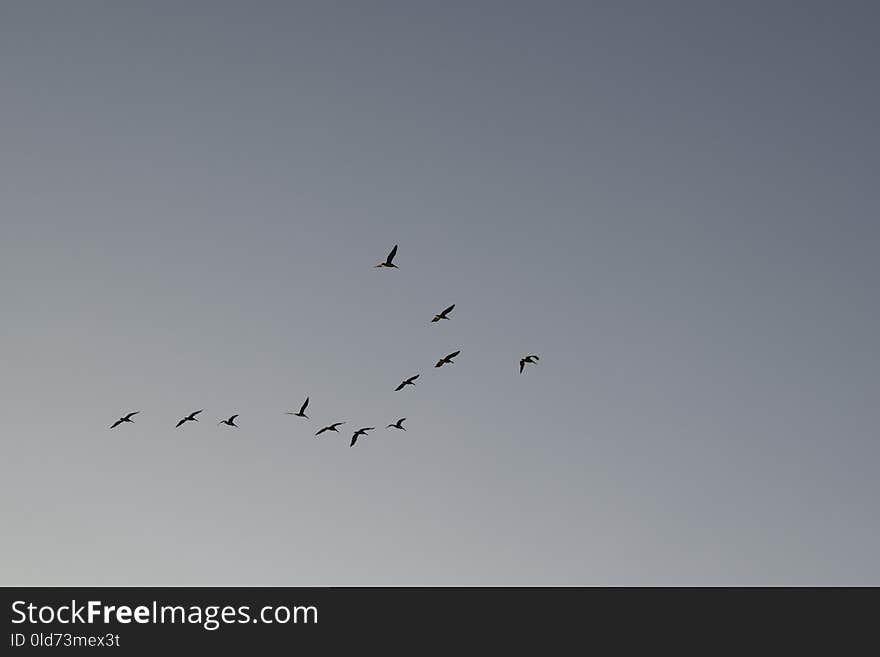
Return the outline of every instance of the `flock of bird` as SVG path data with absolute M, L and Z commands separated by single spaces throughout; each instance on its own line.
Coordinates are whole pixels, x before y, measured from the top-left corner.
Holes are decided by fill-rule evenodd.
M 393 262 L 398 250 L 398 245 L 395 245 L 388 254 L 385 260 L 374 267 L 378 268 L 399 268 Z M 362 427 L 353 432 L 349 447 L 354 447 L 359 437 L 368 435 L 376 427 Z M 198 415 L 205 410 L 201 409 L 190 413 L 178 421 L 174 428 L 179 428 L 188 422 L 199 422 Z M 462 350 L 456 350 L 439 359 L 434 367 L 439 368 L 445 365 L 454 363 L 454 359 L 460 354 Z M 109 428 L 114 429 L 123 423 L 134 423 L 133 417 L 141 411 L 132 411 L 116 420 Z M 316 432 L 314 436 L 319 436 L 326 432 L 339 432 L 339 427 L 347 423 L 343 421 L 339 421 L 323 427 Z M 532 354 L 522 357 L 519 361 L 519 371 L 521 374 L 527 364 L 534 364 L 538 362 L 539 356 Z M 285 414 L 307 419 L 311 419 L 305 412 L 311 400 L 307 397 L 297 412 L 289 411 Z M 449 314 L 456 308 L 454 303 L 434 316 L 431 322 L 436 322 L 450 319 Z M 421 374 L 416 374 L 404 379 L 394 390 L 401 391 L 407 386 L 413 386 Z M 235 421 L 240 415 L 234 414 L 226 419 L 220 420 L 217 424 L 238 428 Z M 403 417 L 395 422 L 387 425 L 386 429 L 406 430 L 402 423 L 407 419 Z

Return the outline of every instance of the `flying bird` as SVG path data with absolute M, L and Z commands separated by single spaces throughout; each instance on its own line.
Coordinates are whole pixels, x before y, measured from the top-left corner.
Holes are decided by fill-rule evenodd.
M 441 320 L 449 320 L 448 314 L 455 308 L 455 304 L 451 304 L 448 308 L 444 309 L 441 313 L 435 315 L 431 322 L 437 322 Z
M 175 428 L 179 428 L 182 425 L 188 421 L 197 421 L 199 420 L 195 417 L 204 410 L 200 410 L 193 412 L 187 416 L 182 419 L 177 423 Z
M 406 431 L 406 428 L 401 424 L 406 420 L 405 416 L 404 418 L 401 418 L 395 423 L 387 425 L 386 429 L 387 428 L 393 428 L 400 429 Z
M 414 381 L 419 378 L 419 373 L 403 381 L 399 385 L 394 391 L 399 391 L 403 389 L 406 385 L 415 385 Z
M 228 419 L 220 421 L 218 424 L 223 424 L 237 428 L 238 426 L 239 425 L 235 424 L 235 420 L 238 416 L 238 414 L 235 414 L 228 418 Z
M 317 431 L 315 435 L 317 436 L 327 431 L 331 431 L 338 432 L 338 427 L 346 423 L 344 422 L 337 422 L 330 425 L 324 427 Z
M 382 267 L 391 268 L 397 268 L 397 265 L 393 264 L 393 260 L 396 254 L 398 249 L 398 245 L 395 245 L 389 253 L 385 261 L 375 266 L 377 268 L 384 268 Z
M 434 366 L 438 368 L 445 364 L 452 364 L 454 358 L 460 354 L 460 349 L 447 355 L 440 359 Z
M 353 447 L 357 441 L 358 437 L 362 435 L 367 435 L 367 432 L 373 430 L 375 427 L 367 427 L 359 429 L 353 433 L 350 445 L 350 447 Z
M 536 363 L 540 358 L 536 355 L 529 355 L 520 359 L 520 373 L 522 373 L 524 368 L 527 363 L 532 364 Z
M 136 411 L 135 412 L 131 412 L 124 416 L 120 418 L 112 424 L 110 428 L 116 428 L 120 424 L 126 422 L 133 423 L 132 417 L 140 412 Z
M 307 397 L 303 404 L 298 412 L 287 412 L 286 414 L 294 415 L 300 417 L 308 419 L 308 415 L 305 415 L 305 410 L 309 403 L 309 398 Z

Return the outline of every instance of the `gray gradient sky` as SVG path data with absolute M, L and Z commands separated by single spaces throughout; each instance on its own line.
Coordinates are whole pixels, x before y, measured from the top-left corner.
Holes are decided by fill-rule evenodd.
M 685 584 L 880 584 L 878 312 L 880 171 L 877 4 L 866 2 L 139 2 L 35 2 L 0 4 L 0 396 L 3 456 L 0 460 L 1 583 L 6 585 Z M 381 427 L 407 415 L 408 433 L 378 430 L 349 450 L 349 433 L 315 440 L 316 427 L 335 420 Z M 397 242 L 399 271 L 371 268 Z M 204 421 L 174 430 L 180 416 L 205 407 Z M 543 360 L 520 377 L 516 361 L 531 351 Z M 285 415 L 312 397 L 310 423 Z M 106 428 L 128 410 L 142 410 L 135 425 Z M 432 314 L 455 302 L 453 321 L 430 325 Z M 459 347 L 457 364 L 434 371 L 434 360 Z M 398 381 L 421 370 L 420 385 L 395 394 Z M 238 412 L 241 429 L 216 427 L 216 420 Z

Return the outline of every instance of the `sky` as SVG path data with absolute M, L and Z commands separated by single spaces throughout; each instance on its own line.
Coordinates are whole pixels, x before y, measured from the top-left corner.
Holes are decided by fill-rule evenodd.
M 357 586 L 370 585 L 880 585 L 878 308 L 880 169 L 877 5 L 869 2 L 111 2 L 34 1 L 0 5 L 0 445 L 1 585 Z M 313 437 L 320 425 L 345 420 L 344 432 Z M 398 269 L 374 269 L 396 243 Z M 175 430 L 177 420 L 199 408 L 203 419 Z M 454 302 L 450 322 L 430 323 L 431 316 Z M 531 352 L 542 359 L 519 374 L 518 358 Z M 351 430 L 379 427 L 349 449 Z M 459 348 L 455 364 L 434 369 L 436 359 Z M 108 429 L 121 414 L 136 410 L 135 423 Z M 308 395 L 310 420 L 289 416 Z M 417 372 L 417 385 L 395 393 L 398 382 Z M 407 433 L 383 428 L 405 415 Z M 216 425 L 237 412 L 240 429 Z

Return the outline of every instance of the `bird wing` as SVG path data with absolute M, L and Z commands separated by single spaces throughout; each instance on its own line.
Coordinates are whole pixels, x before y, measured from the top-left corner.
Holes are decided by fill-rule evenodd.
M 398 249 L 398 245 L 395 245 L 389 253 L 387 258 L 386 261 L 387 264 L 390 264 L 393 260 L 396 255 Z
M 451 359 L 455 357 L 461 353 L 459 349 L 458 351 L 453 352 L 446 356 L 446 359 Z
M 329 429 L 328 427 L 325 427 L 316 432 L 316 436 L 321 434 Z
M 405 382 L 401 382 L 395 389 L 395 391 L 399 391 L 402 390 L 405 385 Z
M 522 373 L 524 368 L 525 363 L 525 359 L 520 359 L 520 373 Z
M 309 403 L 309 398 L 307 397 L 305 401 L 301 407 L 300 411 L 299 411 L 301 414 L 304 413 L 304 412 L 307 407 Z
M 439 368 L 440 367 L 446 362 L 445 359 L 441 359 L 440 361 L 439 359 L 435 365 L 435 368 Z
M 442 311 L 441 316 L 445 316 L 455 308 L 455 303 L 444 310 Z
M 420 376 L 420 374 L 417 374 L 409 379 L 410 382 L 412 382 L 419 378 Z
M 204 411 L 202 410 L 204 409 L 193 412 L 190 416 L 190 417 L 195 418 L 195 416 Z
M 350 444 L 350 447 L 353 447 L 357 441 L 358 435 L 356 432 L 352 437 Z
M 530 356 L 536 361 L 540 360 L 539 356 L 535 355 Z
M 331 425 L 331 427 L 335 427 L 334 428 L 342 425 L 346 423 L 343 421 L 341 422 L 337 422 Z
M 139 413 L 139 411 L 135 411 L 130 413 L 125 416 L 126 419 L 130 420 L 131 417 Z
M 187 421 L 185 417 L 184 419 L 182 419 L 176 424 L 175 428 L 178 428 Z
M 112 428 L 111 429 L 116 427 L 124 421 L 121 419 L 119 419 L 113 423 L 110 428 Z
M 232 416 L 229 419 L 230 422 L 234 422 L 234 420 L 240 415 L 236 414 Z

